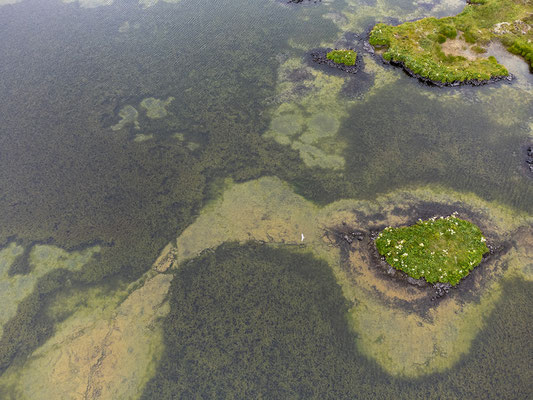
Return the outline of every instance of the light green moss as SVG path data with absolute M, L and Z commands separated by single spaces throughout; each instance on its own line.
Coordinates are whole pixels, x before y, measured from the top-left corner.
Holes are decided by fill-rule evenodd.
M 170 97 L 165 100 L 162 100 L 151 97 L 141 100 L 140 106 L 146 110 L 146 114 L 149 118 L 153 119 L 157 119 L 165 117 L 169 114 L 166 108 L 175 98 L 174 97 Z
M 140 129 L 138 118 L 138 112 L 134 107 L 130 105 L 126 105 L 119 111 L 119 115 L 120 119 L 118 123 L 112 126 L 111 129 L 114 131 L 120 130 L 129 125 L 133 125 L 135 129 Z
M 347 115 L 348 102 L 340 100 L 339 95 L 344 81 L 342 77 L 332 76 L 305 66 L 301 59 L 289 59 L 282 64 L 279 74 L 277 98 L 283 100 L 273 112 L 269 130 L 265 133 L 265 137 L 270 138 L 283 145 L 287 145 L 298 151 L 302 160 L 307 166 L 338 170 L 343 169 L 345 162 L 343 156 L 345 145 L 341 138 L 337 135 L 343 118 Z M 309 76 L 306 80 L 309 90 L 300 93 L 298 88 L 301 82 L 292 82 L 289 77 L 293 70 L 299 70 Z
M 60 295 L 50 309 L 51 314 L 68 312 L 73 314 L 57 326 L 54 335 L 31 355 L 23 364 L 9 368 L 0 379 L 0 384 L 5 388 L 9 387 L 10 399 L 25 400 L 46 398 L 63 399 L 79 398 L 95 398 L 106 400 L 138 398 L 148 380 L 154 375 L 157 363 L 164 349 L 160 319 L 168 313 L 169 307 L 165 299 L 173 276 L 149 272 L 128 287 L 120 287 L 110 292 L 96 287 Z
M 58 247 L 46 245 L 35 245 L 31 250 L 29 257 L 31 272 L 25 275 L 17 274 L 9 277 L 9 269 L 17 257 L 21 256 L 24 248 L 12 242 L 5 248 L 0 251 L 0 293 L 2 293 L 0 304 L 0 337 L 2 332 L 3 326 L 8 320 L 15 316 L 18 304 L 27 296 L 33 292 L 35 285 L 42 276 L 55 269 L 62 268 L 73 271 L 80 270 L 82 266 L 88 263 L 95 254 L 100 252 L 100 246 L 95 246 L 82 251 L 68 252 Z

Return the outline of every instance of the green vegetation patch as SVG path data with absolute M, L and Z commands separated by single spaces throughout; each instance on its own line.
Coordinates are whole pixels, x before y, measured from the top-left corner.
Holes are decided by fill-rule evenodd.
M 381 23 L 375 25 L 370 34 L 370 43 L 381 51 L 385 60 L 400 63 L 414 73 L 436 82 L 448 83 L 470 81 L 482 81 L 509 75 L 507 69 L 498 63 L 494 57 L 481 57 L 478 50 L 492 40 L 499 39 L 510 51 L 523 57 L 533 66 L 533 31 L 530 20 L 533 10 L 533 3 L 519 0 L 487 0 L 476 4 L 469 5 L 457 16 L 438 19 L 434 18 L 427 18 L 394 26 Z M 448 40 L 455 40 L 454 46 L 444 46 Z M 475 47 L 471 52 L 470 45 Z
M 480 263 L 484 254 L 489 251 L 486 245 L 486 240 L 479 228 L 470 222 L 460 219 L 454 214 L 445 218 L 438 218 L 434 217 L 425 221 L 419 220 L 415 225 L 397 228 L 387 227 L 376 238 L 376 246 L 380 254 L 384 256 L 390 265 L 416 279 L 424 278 L 427 282 L 432 283 L 440 282 L 455 285 Z
M 338 64 L 343 64 L 349 66 L 355 65 L 356 60 L 357 56 L 357 52 L 353 50 L 333 50 L 327 53 L 327 58 Z

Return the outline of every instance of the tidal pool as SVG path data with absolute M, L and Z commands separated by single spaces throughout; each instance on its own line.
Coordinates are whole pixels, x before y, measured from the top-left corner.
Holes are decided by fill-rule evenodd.
M 178 398 L 427 399 L 525 399 L 531 397 L 533 238 L 533 176 L 528 170 L 523 149 L 533 143 L 533 75 L 525 63 L 494 43 L 489 49 L 515 76 L 515 80 L 480 87 L 438 88 L 426 86 L 374 56 L 365 44 L 369 29 L 377 22 L 398 23 L 422 17 L 454 15 L 464 7 L 464 1 L 338 0 L 292 4 L 274 0 L 161 0 L 0 0 L 0 297 L 0 398 L 5 399 L 174 399 Z M 373 247 L 374 235 L 386 226 L 399 226 L 454 212 L 479 226 L 494 251 L 446 296 L 436 299 L 432 286 L 417 287 L 383 266 Z M 355 75 L 312 63 L 309 55 L 315 48 L 353 47 L 361 58 L 361 70 Z

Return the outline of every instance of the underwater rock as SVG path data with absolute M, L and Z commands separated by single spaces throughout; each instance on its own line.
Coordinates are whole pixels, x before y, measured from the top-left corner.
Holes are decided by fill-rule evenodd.
M 530 172 L 532 177 L 533 177 L 533 145 L 528 145 L 530 146 L 526 146 L 525 153 L 525 162 L 528 172 Z

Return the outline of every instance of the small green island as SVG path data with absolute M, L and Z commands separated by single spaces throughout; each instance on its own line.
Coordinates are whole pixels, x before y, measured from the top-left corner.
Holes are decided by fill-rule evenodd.
M 458 218 L 455 213 L 447 217 L 433 218 L 424 221 L 420 220 L 415 224 L 410 226 L 397 228 L 387 227 L 379 234 L 375 242 L 378 251 L 392 267 L 405 273 L 411 277 L 417 279 L 423 278 L 429 283 L 447 283 L 455 285 L 480 263 L 485 253 L 490 252 L 486 244 L 486 240 L 479 228 L 471 222 Z
M 459 15 L 439 19 L 431 17 L 394 26 L 378 23 L 371 31 L 369 41 L 383 57 L 387 61 L 401 65 L 410 73 L 429 81 L 444 84 L 458 84 L 466 82 L 474 83 L 500 79 L 509 75 L 507 69 L 497 61 L 495 57 L 485 55 L 487 48 L 491 41 L 498 40 L 512 53 L 522 56 L 533 70 L 533 2 L 526 0 L 471 0 Z
M 332 50 L 327 53 L 327 59 L 328 59 L 338 64 L 343 64 L 347 66 L 354 66 L 356 61 L 357 56 L 357 52 L 353 50 L 347 49 L 342 50 Z

